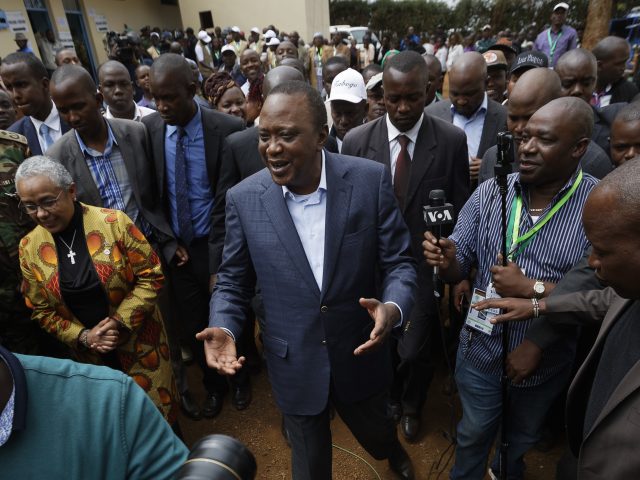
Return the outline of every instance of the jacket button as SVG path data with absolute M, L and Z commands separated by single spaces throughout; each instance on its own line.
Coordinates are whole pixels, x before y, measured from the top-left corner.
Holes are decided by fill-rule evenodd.
M 323 305 L 320 310 L 321 310 L 321 313 L 326 313 L 328 311 L 328 307 L 325 305 Z
M 326 340 L 322 340 L 321 344 L 324 345 L 328 344 L 327 343 Z

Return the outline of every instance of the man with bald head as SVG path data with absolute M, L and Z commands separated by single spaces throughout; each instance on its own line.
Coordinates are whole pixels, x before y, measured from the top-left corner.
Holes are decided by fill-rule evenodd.
M 639 92 L 638 88 L 634 83 L 626 81 L 624 77 L 624 73 L 630 54 L 630 47 L 626 39 L 614 36 L 608 36 L 599 41 L 591 51 L 597 60 L 597 83 L 594 98 L 596 107 L 604 107 L 611 104 L 631 102 Z
M 442 65 L 436 56 L 432 54 L 425 54 L 423 57 L 427 65 L 429 73 L 428 80 L 428 87 L 427 97 L 425 101 L 425 107 L 426 107 L 441 100 L 440 94 L 438 93 L 442 87 L 443 78 Z
M 454 64 L 449 72 L 449 94 L 450 100 L 441 101 L 427 107 L 425 112 L 451 123 L 463 130 L 467 137 L 470 179 L 474 186 L 477 182 L 483 156 L 487 149 L 496 144 L 497 140 L 497 133 L 504 130 L 506 126 L 506 108 L 488 97 L 486 93 L 487 67 L 483 56 L 476 52 L 466 52 Z
M 508 175 L 507 203 L 520 219 L 510 224 L 509 263 L 505 268 L 498 257 L 501 247 L 501 226 L 497 187 L 492 181 L 479 186 L 462 210 L 451 237 L 438 240 L 429 232 L 425 233 L 424 256 L 430 266 L 438 266 L 443 280 L 454 283 L 468 277 L 470 270 L 475 267 L 474 292 L 479 296 L 496 295 L 538 300 L 547 297 L 560 280 L 580 258 L 589 244 L 580 222 L 583 204 L 598 180 L 582 171 L 578 163 L 589 145 L 594 115 L 586 102 L 573 98 L 559 98 L 549 102 L 533 114 L 524 128 L 519 148 L 520 172 Z M 450 475 L 451 479 L 479 479 L 484 477 L 486 461 L 500 426 L 502 355 L 501 326 L 469 319 L 461 331 L 455 377 L 464 414 L 458 426 L 455 464 Z M 566 340 L 544 352 L 540 367 L 533 376 L 523 382 L 512 368 L 506 369 L 513 384 L 509 391 L 508 452 L 508 478 L 522 478 L 524 470 L 523 456 L 538 440 L 540 427 L 550 406 L 569 380 L 574 353 L 574 346 Z M 508 352 L 519 346 L 531 321 L 512 326 L 509 333 Z M 490 466 L 493 474 L 500 478 L 498 454 Z M 515 86 L 520 86 L 527 71 Z
M 70 125 L 71 130 L 46 151 L 47 155 L 62 163 L 70 172 L 76 184 L 78 200 L 88 204 L 124 211 L 136 224 L 154 246 L 159 248 L 165 260 L 170 263 L 179 254 L 175 238 L 157 199 L 153 176 L 152 158 L 146 128 L 140 123 L 117 118 L 104 119 L 100 110 L 103 98 L 90 75 L 83 67 L 76 65 L 63 65 L 54 72 L 50 85 L 51 96 L 57 107 L 61 117 Z
M 578 48 L 568 52 L 558 59 L 555 69 L 560 78 L 562 87 L 562 95 L 580 98 L 591 105 L 595 102 L 594 94 L 597 82 L 597 61 L 595 56 L 587 50 Z M 593 106 L 594 126 L 592 140 L 596 143 L 608 154 L 609 150 L 609 140 L 611 124 L 617 113 L 624 105 L 618 103 L 599 108 Z
M 554 295 L 539 302 L 539 311 L 550 324 L 561 327 L 568 325 L 594 326 L 600 329 L 597 339 L 572 382 L 567 398 L 567 429 L 569 446 L 577 463 L 560 478 L 577 478 L 592 480 L 606 478 L 624 479 L 637 478 L 640 474 L 640 461 L 637 455 L 637 427 L 634 419 L 640 407 L 637 372 L 640 367 L 640 323 L 640 291 L 637 280 L 640 259 L 637 246 L 640 204 L 640 158 L 636 157 L 623 164 L 599 183 L 590 194 L 584 208 L 582 219 L 586 235 L 592 246 L 582 277 L 590 282 L 578 281 L 574 274 L 572 289 L 566 289 L 563 295 Z M 531 318 L 532 305 L 520 299 L 509 298 L 492 301 L 490 307 L 503 308 L 504 319 L 519 320 Z
M 109 60 L 100 66 L 98 72 L 99 83 L 98 88 L 103 97 L 104 102 L 107 106 L 105 113 L 105 119 L 119 118 L 136 121 L 140 121 L 145 116 L 154 113 L 153 109 L 137 105 L 133 98 L 133 83 L 130 78 L 127 68 L 121 63 L 115 60 Z
M 208 322 L 209 270 L 208 240 L 213 206 L 220 174 L 222 155 L 226 137 L 229 133 L 243 129 L 244 125 L 238 118 L 199 106 L 194 99 L 197 89 L 192 70 L 183 56 L 168 52 L 155 60 L 151 68 L 150 85 L 158 111 L 142 119 L 150 134 L 157 191 L 156 203 L 162 207 L 180 244 L 188 253 L 187 261 L 169 263 L 168 269 L 172 278 L 171 292 L 182 323 L 175 326 L 183 343 L 191 347 L 196 361 L 203 374 L 203 381 L 207 394 L 204 407 L 200 410 L 186 390 L 182 391 L 183 409 L 191 418 L 214 417 L 220 412 L 224 395 L 228 389 L 226 379 L 207 368 L 202 349 L 195 341 L 195 334 Z M 234 385 L 234 405 L 246 408 L 251 400 L 248 384 Z M 188 406 L 183 400 L 188 398 Z
M 523 130 L 531 116 L 540 108 L 552 100 L 561 97 L 562 90 L 559 77 L 555 71 L 545 68 L 535 68 L 524 72 L 514 86 L 507 107 L 507 128 L 514 136 L 516 150 L 521 143 Z M 607 155 L 595 142 L 591 141 L 581 161 L 582 169 L 596 178 L 602 178 L 611 171 L 611 163 Z M 479 184 L 494 176 L 497 157 L 497 146 L 492 146 L 485 154 L 483 158 L 479 176 Z M 513 167 L 515 172 L 519 170 L 519 162 L 517 157 Z

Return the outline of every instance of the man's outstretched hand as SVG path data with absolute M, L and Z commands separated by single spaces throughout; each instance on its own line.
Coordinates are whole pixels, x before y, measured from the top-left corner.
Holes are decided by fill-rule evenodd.
M 214 327 L 207 328 L 196 334 L 196 339 L 200 341 L 204 341 L 204 347 L 206 359 L 208 366 L 218 371 L 219 373 L 227 375 L 234 375 L 243 365 L 245 361 L 245 357 L 237 358 L 236 346 L 233 338 L 220 328 Z
M 374 321 L 374 327 L 370 335 L 370 339 L 355 349 L 354 355 L 359 355 L 367 353 L 380 347 L 385 341 L 394 325 L 400 321 L 400 312 L 394 304 L 386 304 L 381 302 L 376 299 L 368 298 L 360 298 L 359 302 L 362 307 L 366 308 L 369 314 Z

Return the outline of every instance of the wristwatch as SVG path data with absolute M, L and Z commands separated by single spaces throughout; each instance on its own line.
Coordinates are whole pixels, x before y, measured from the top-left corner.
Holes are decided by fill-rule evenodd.
M 537 300 L 538 299 L 542 298 L 545 292 L 545 286 L 543 282 L 538 280 L 536 280 L 533 287 L 534 292 L 534 296 Z

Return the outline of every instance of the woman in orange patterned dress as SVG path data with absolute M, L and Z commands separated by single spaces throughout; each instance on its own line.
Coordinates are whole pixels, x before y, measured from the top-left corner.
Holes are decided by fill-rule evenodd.
M 146 392 L 170 424 L 177 428 L 177 393 L 171 367 L 166 334 L 156 301 L 164 279 L 159 259 L 143 235 L 124 212 L 85 205 L 75 200 L 76 187 L 68 171 L 60 164 L 44 156 L 37 156 L 24 161 L 16 172 L 16 185 L 22 209 L 39 225 L 21 240 L 19 253 L 27 305 L 33 309 L 32 317 L 45 330 L 70 347 L 78 361 L 106 365 L 120 370 L 132 377 Z

